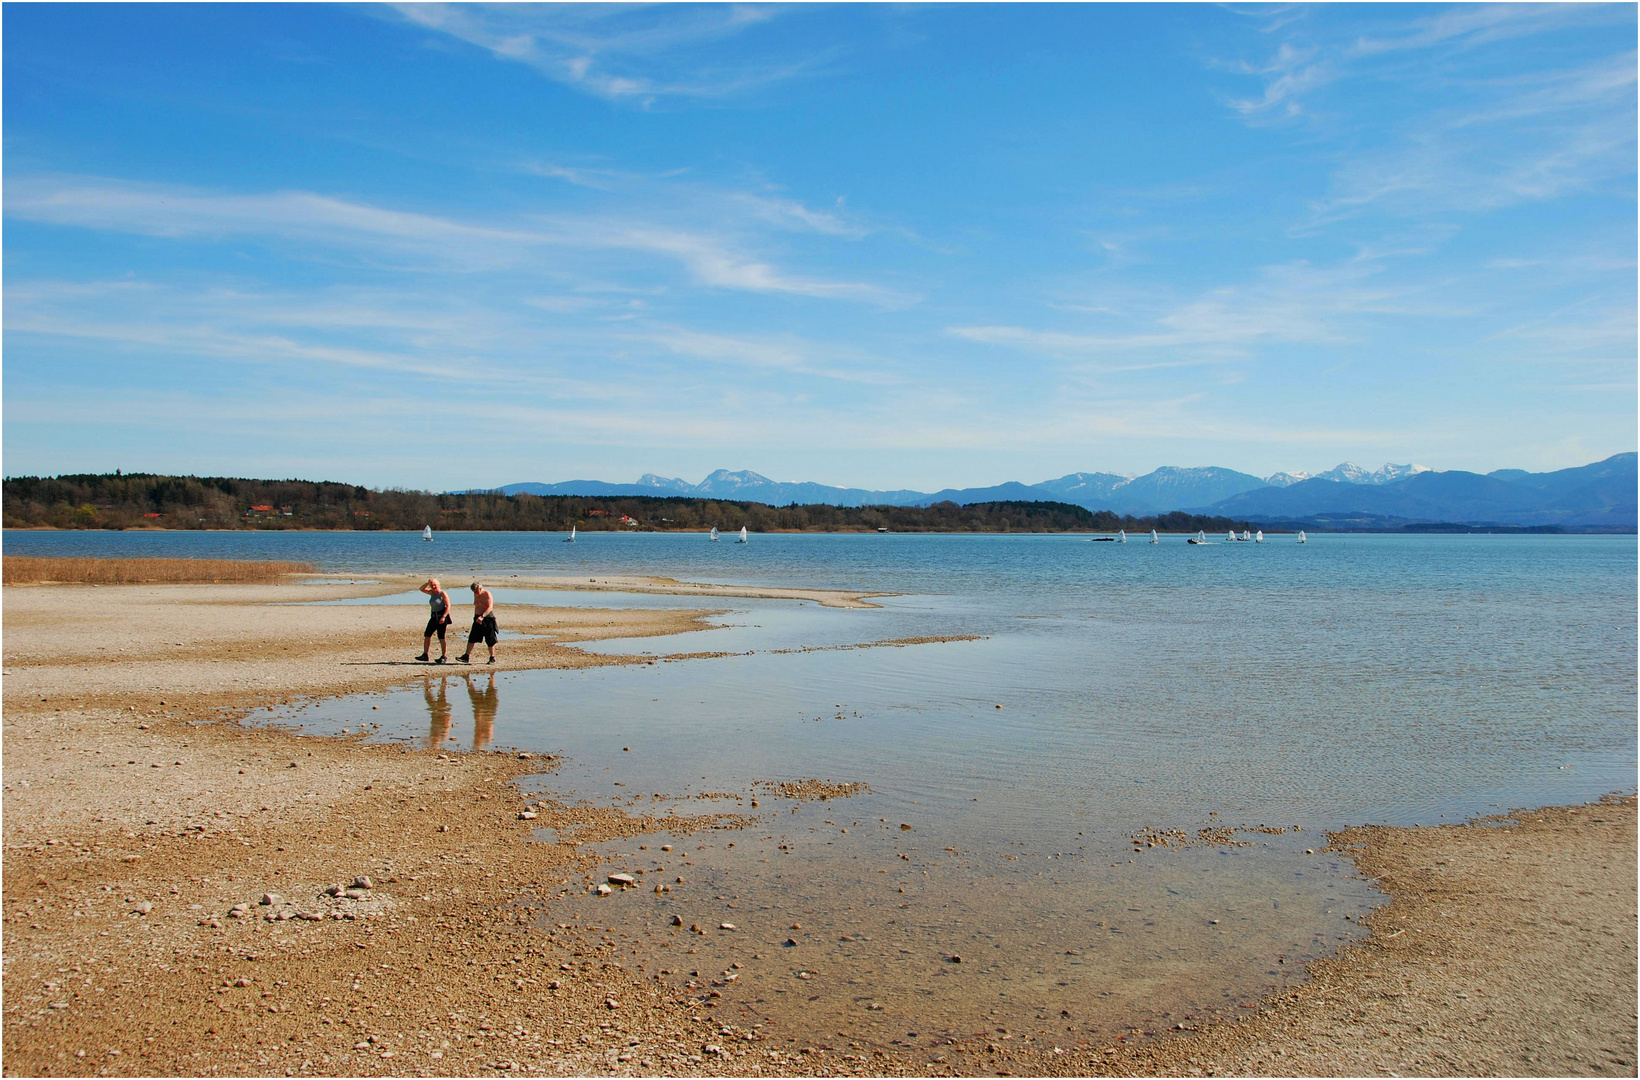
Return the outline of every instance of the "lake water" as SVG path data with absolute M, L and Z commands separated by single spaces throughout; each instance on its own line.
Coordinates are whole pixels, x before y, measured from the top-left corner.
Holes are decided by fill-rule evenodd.
M 1048 1043 L 1238 1009 L 1357 932 L 1355 921 L 1378 897 L 1342 860 L 1320 853 L 1323 830 L 1359 823 L 1449 822 L 1519 806 L 1583 801 L 1636 786 L 1636 538 L 1618 537 L 1312 535 L 1304 546 L 1279 535 L 1262 544 L 1090 543 L 1085 536 L 767 535 L 742 545 L 677 535 L 586 534 L 573 546 L 550 534 L 446 534 L 430 545 L 409 534 L 6 532 L 6 552 L 304 559 L 335 577 L 405 571 L 494 580 L 502 623 L 511 604 L 730 609 L 717 630 L 588 646 L 633 653 L 737 652 L 732 657 L 580 671 L 441 674 L 394 693 L 311 704 L 272 717 L 317 732 L 380 722 L 379 736 L 419 746 L 502 745 L 565 755 L 562 769 L 538 783 L 560 798 L 684 813 L 726 808 L 759 816 L 750 830 L 644 838 L 607 849 L 612 864 L 674 887 L 596 900 L 566 881 L 552 918 L 589 927 L 677 985 L 724 983 L 706 1005 L 813 1039 L 930 1051 L 949 1035 L 1001 1028 Z M 508 574 L 657 574 L 698 581 L 893 592 L 876 611 L 839 610 L 792 602 L 505 589 Z M 806 778 L 869 785 L 869 793 L 820 803 L 785 799 L 765 784 Z M 839 648 L 912 637 L 958 635 L 978 639 L 899 647 Z M 1134 847 L 1156 832 L 1183 834 L 1190 846 Z M 407 642 L 419 633 L 419 615 L 406 610 Z M 369 602 L 424 604 L 413 594 Z

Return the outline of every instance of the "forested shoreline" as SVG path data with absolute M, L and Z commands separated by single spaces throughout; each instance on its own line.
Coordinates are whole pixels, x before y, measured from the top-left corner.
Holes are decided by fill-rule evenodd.
M 507 495 L 491 492 L 439 494 L 398 489 L 375 489 L 344 483 L 115 473 L 6 478 L 3 483 L 3 520 L 5 528 L 418 531 L 429 524 L 436 531 L 651 531 L 747 530 L 754 532 L 1112 532 L 1187 532 L 1258 528 L 1245 521 L 1176 512 L 1138 517 L 1055 502 L 1006 501 L 963 505 L 842 507 L 815 503 L 775 507 L 760 503 L 685 497 L 606 497 Z

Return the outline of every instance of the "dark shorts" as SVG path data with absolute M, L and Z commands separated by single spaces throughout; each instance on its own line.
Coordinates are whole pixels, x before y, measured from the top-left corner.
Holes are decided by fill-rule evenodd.
M 441 616 L 431 616 L 424 631 L 424 637 L 429 638 L 436 635 L 442 643 L 445 639 L 445 629 L 451 622 L 450 615 L 446 614 Z
M 481 641 L 485 642 L 487 646 L 493 647 L 498 639 L 498 629 L 495 617 L 491 614 L 485 616 L 481 619 L 475 619 L 470 630 L 468 642 L 469 647 Z

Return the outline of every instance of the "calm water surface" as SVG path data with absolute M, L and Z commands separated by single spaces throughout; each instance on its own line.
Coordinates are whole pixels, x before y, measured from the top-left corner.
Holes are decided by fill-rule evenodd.
M 742 962 L 715 1007 L 818 1037 L 929 1048 L 949 1034 L 1000 1027 L 1054 1041 L 1238 1008 L 1349 936 L 1376 895 L 1339 860 L 1316 854 L 1323 830 L 1350 824 L 1452 821 L 1522 805 L 1578 802 L 1636 786 L 1636 541 L 1634 537 L 1328 536 L 1190 548 L 1178 537 L 1111 545 L 1076 536 L 757 536 L 746 546 L 696 536 L 589 534 L 572 546 L 549 534 L 445 534 L 431 545 L 403 533 L 6 533 L 7 552 L 305 559 L 334 576 L 410 571 L 497 581 L 501 616 L 513 604 L 730 609 L 716 630 L 590 646 L 631 653 L 736 652 L 728 658 L 570 672 L 442 674 L 399 692 L 313 704 L 273 716 L 321 732 L 377 721 L 381 736 L 424 746 L 497 744 L 565 755 L 562 770 L 540 783 L 560 797 L 687 813 L 723 807 L 760 815 L 752 830 L 642 839 L 607 849 L 612 861 L 674 888 L 593 901 L 572 881 L 555 907 L 633 950 L 633 961 L 703 985 Z M 778 601 L 506 590 L 508 574 L 662 574 L 687 580 L 891 591 L 878 611 L 846 611 Z M 755 785 L 807 777 L 869 784 L 871 794 L 805 805 Z M 1133 850 L 1135 834 L 1244 825 L 1239 844 Z M 902 647 L 835 648 L 915 636 L 964 634 L 980 639 Z M 419 616 L 406 610 L 407 642 L 418 646 Z M 424 604 L 416 594 L 369 601 Z

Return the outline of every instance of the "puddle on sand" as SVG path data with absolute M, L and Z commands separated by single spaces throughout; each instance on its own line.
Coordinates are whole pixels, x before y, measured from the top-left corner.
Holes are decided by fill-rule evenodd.
M 630 873 L 640 884 L 605 897 L 587 893 L 588 881 L 569 882 L 540 921 L 547 932 L 572 938 L 594 957 L 621 962 L 695 999 L 722 1023 L 764 1029 L 795 1044 L 907 1051 L 1003 1033 L 1044 1048 L 1108 1038 L 1134 1028 L 1156 1031 L 1190 1018 L 1237 1015 L 1260 996 L 1302 976 L 1303 964 L 1353 938 L 1373 895 L 1336 855 L 1305 855 L 1283 843 L 1134 852 L 1094 843 L 1052 852 L 1018 844 L 1010 851 L 954 850 L 937 826 L 905 830 L 869 815 L 869 797 L 803 805 L 761 798 L 758 823 L 744 830 L 644 837 L 601 846 L 607 873 Z

